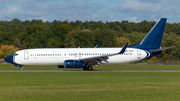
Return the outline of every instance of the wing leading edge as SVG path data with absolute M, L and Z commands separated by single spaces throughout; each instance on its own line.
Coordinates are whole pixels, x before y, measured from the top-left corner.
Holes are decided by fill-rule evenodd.
M 112 54 L 98 56 L 85 58 L 80 58 L 79 60 L 90 65 L 98 65 L 102 64 L 102 61 L 108 62 L 107 59 L 109 59 L 109 56 L 114 56 L 119 54 L 123 54 L 126 50 L 128 43 L 128 41 L 121 50 L 120 52 Z

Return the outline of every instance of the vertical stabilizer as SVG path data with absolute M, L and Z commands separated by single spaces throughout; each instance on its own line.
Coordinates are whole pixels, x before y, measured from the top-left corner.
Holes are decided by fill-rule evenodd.
M 166 22 L 167 18 L 162 18 L 158 20 L 158 21 L 150 31 L 140 43 L 132 46 L 128 46 L 130 47 L 144 49 L 148 50 L 152 49 L 150 50 L 155 49 L 159 49 L 160 47 L 163 35 Z

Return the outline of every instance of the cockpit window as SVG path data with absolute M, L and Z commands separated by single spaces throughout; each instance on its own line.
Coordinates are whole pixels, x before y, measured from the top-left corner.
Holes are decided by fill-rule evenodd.
M 14 56 L 15 56 L 19 55 L 16 53 L 11 54 Z

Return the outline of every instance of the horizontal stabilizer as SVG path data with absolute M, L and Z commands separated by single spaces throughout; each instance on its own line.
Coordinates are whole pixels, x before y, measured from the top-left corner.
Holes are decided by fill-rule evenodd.
M 169 49 L 174 48 L 176 46 L 172 46 L 170 47 L 162 48 L 162 49 L 150 50 L 150 52 L 157 52 Z

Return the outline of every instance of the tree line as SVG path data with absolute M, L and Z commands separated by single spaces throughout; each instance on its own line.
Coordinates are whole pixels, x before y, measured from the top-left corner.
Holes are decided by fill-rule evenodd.
M 156 23 L 154 20 L 149 22 L 145 20 L 137 23 L 125 21 L 108 22 L 96 21 L 87 21 L 83 22 L 78 20 L 74 22 L 73 21 L 69 22 L 68 20 L 63 21 L 59 21 L 55 20 L 51 22 L 45 22 L 41 19 L 37 19 L 29 20 L 22 21 L 18 19 L 14 19 L 10 21 L 0 21 L 0 45 L 12 45 L 20 49 L 39 48 L 77 48 L 78 46 L 83 47 L 95 47 L 98 43 L 99 47 L 121 47 L 127 42 L 131 45 L 139 43 Z M 170 50 L 166 50 L 161 55 L 155 58 L 162 59 L 168 56 L 168 59 L 180 59 L 180 23 L 167 23 L 166 25 L 164 34 L 161 46 L 162 48 L 172 46 L 177 46 Z

